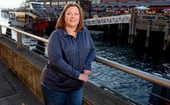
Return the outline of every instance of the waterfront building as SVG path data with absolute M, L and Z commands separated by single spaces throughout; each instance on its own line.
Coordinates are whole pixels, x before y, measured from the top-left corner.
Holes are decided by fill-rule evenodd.
M 157 7 L 164 6 L 162 7 L 167 6 L 169 7 L 170 3 L 170 1 L 168 0 L 26 0 L 26 2 L 41 2 L 48 7 L 48 6 L 51 7 L 62 7 L 66 4 L 70 2 L 75 2 L 79 4 L 83 3 L 87 3 L 88 2 L 94 5 L 95 5 L 99 4 L 97 5 L 109 6 L 107 5 L 112 6 L 116 6 L 120 7 L 125 6 L 136 6 L 140 5 L 151 6 L 159 6 Z
M 60 8 L 67 4 L 67 3 L 71 2 L 75 2 L 79 4 L 91 2 L 88 0 L 26 0 L 26 2 L 39 2 L 43 3 L 46 7 L 53 8 L 57 7 Z M 86 4 L 86 6 L 87 6 L 87 5 Z
M 98 8 L 109 8 L 107 7 L 112 8 L 132 8 L 136 6 L 140 6 L 142 5 L 150 8 L 154 10 L 161 9 L 170 8 L 170 1 L 168 0 L 26 0 L 26 2 L 41 2 L 48 8 L 53 8 L 62 9 L 64 5 L 70 2 L 75 2 L 81 5 L 85 11 L 88 11 L 92 8 L 90 7 L 95 8 L 95 7 Z
M 91 1 L 89 0 L 26 0 L 26 2 L 39 2 L 43 4 L 44 4 L 44 6 L 48 9 L 55 9 L 58 13 L 59 11 L 59 15 L 65 5 L 70 2 L 74 2 L 80 4 L 80 5 L 83 9 L 86 17 L 84 18 L 86 18 L 90 17 L 91 7 Z
M 43 3 L 46 8 L 50 9 L 54 9 L 60 13 L 64 6 L 65 5 L 70 2 L 75 2 L 79 4 L 80 4 L 83 9 L 85 13 L 85 18 L 89 18 L 93 17 L 94 14 L 97 14 L 92 12 L 103 12 L 108 15 L 108 12 L 111 15 L 116 12 L 116 13 L 120 14 L 121 13 L 132 13 L 130 12 L 134 10 L 134 7 L 139 6 L 144 6 L 149 8 L 149 10 L 144 11 L 145 13 L 155 15 L 153 14 L 158 14 L 169 15 L 170 13 L 170 1 L 168 0 L 26 0 L 26 2 L 39 2 Z M 141 12 L 140 10 L 139 12 Z
M 143 5 L 147 7 L 149 7 L 153 9 L 161 9 L 165 8 L 170 7 L 170 1 L 168 0 L 101 0 L 101 3 L 97 5 L 99 6 L 103 6 L 107 7 L 105 6 L 120 7 L 133 7 Z
M 137 10 L 140 12 L 142 11 L 143 13 L 152 14 L 150 15 L 158 14 L 169 15 L 170 13 L 170 1 L 168 0 L 101 0 L 100 3 L 92 4 L 92 9 L 99 12 L 104 12 L 102 11 L 109 13 L 107 12 L 111 13 L 115 12 L 120 13 L 129 13 L 134 10 L 135 10 L 135 7 L 140 6 L 144 6 L 150 9 L 148 10 Z

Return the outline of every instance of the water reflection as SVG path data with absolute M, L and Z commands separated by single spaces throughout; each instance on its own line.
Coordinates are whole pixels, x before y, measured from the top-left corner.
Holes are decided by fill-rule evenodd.
M 143 53 L 143 55 L 142 56 L 135 53 L 135 50 L 131 47 L 123 45 L 123 46 L 121 45 L 117 46 L 113 46 L 111 47 L 106 44 L 104 44 L 100 42 L 95 42 L 95 45 L 97 49 L 97 54 L 103 57 L 112 61 L 113 61 L 129 66 L 143 71 L 150 72 L 157 72 L 161 71 L 161 70 L 163 66 L 162 64 L 166 62 L 167 61 L 162 55 L 162 58 L 158 61 L 155 62 L 154 59 L 150 58 L 149 60 L 147 57 L 148 56 L 147 53 Z
M 149 92 L 151 92 L 153 84 L 148 81 L 138 78 L 135 77 L 131 75 L 129 75 L 123 72 L 108 67 L 97 63 L 94 63 L 93 69 L 93 73 L 90 81 L 98 86 L 111 91 L 111 92 L 116 93 L 125 97 L 130 100 L 139 104 L 144 105 L 148 104 L 150 95 L 149 97 L 148 91 Z M 167 59 L 163 56 L 160 57 L 160 60 L 153 61 L 156 60 L 151 58 L 147 53 L 148 52 L 143 51 L 139 53 L 136 53 L 136 51 L 133 47 L 126 45 L 109 46 L 108 44 L 105 44 L 97 40 L 94 40 L 97 51 L 97 55 L 118 63 L 135 68 L 149 73 L 153 73 L 154 72 L 162 74 L 163 64 L 163 63 L 167 62 Z M 99 79 L 103 79 L 104 83 L 97 80 Z

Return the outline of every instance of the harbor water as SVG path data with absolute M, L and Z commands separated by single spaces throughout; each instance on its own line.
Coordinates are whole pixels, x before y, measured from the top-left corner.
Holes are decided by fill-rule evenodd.
M 118 96 L 140 105 L 147 105 L 149 101 L 149 96 L 148 92 L 151 92 L 152 88 L 152 83 L 150 83 L 150 82 L 133 76 L 115 69 L 109 67 L 96 62 L 93 62 L 92 69 L 93 73 L 90 77 L 90 81 L 94 84 L 107 91 L 109 91 Z M 162 54 L 159 60 L 153 61 L 156 59 L 154 59 L 144 51 L 141 52 L 143 53 L 139 55 L 132 46 L 126 45 L 121 45 L 121 44 L 114 46 L 110 46 L 110 45 L 100 41 L 98 39 L 94 39 L 94 43 L 96 47 L 97 52 L 97 56 L 100 56 L 109 60 L 120 63 L 120 64 L 132 67 L 149 73 L 156 73 L 161 74 L 163 67 L 163 63 L 167 63 L 169 60 Z M 35 49 L 36 40 L 28 38 L 27 36 L 23 37 L 23 44 L 31 49 Z M 8 25 L 8 20 L 9 19 L 0 17 L 0 20 L 1 24 Z M 49 36 L 45 35 L 42 35 L 42 33 L 35 33 L 35 35 L 36 35 L 47 38 Z M 15 41 L 16 37 L 16 33 L 12 31 L 12 37 Z M 2 29 L 3 33 L 5 33 L 7 29 Z M 34 34 L 34 32 L 30 31 L 28 32 L 30 32 Z M 25 29 L 20 29 L 23 30 Z

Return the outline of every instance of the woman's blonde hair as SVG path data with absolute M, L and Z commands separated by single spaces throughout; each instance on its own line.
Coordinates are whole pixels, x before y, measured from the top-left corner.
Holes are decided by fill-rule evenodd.
M 66 24 L 65 23 L 65 14 L 66 10 L 70 7 L 75 6 L 79 9 L 80 16 L 79 23 L 76 30 L 74 31 L 76 32 L 82 30 L 83 26 L 83 20 L 84 16 L 83 15 L 83 11 L 81 7 L 76 3 L 68 3 L 64 8 L 60 15 L 58 19 L 55 27 L 56 29 L 60 28 L 65 29 Z

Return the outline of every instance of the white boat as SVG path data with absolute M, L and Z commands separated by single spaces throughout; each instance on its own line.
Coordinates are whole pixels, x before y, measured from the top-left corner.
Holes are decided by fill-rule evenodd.
M 20 7 L 13 10 L 10 10 L 9 13 L 9 24 L 13 26 L 17 26 L 27 28 L 33 30 L 40 31 L 44 30 L 49 26 L 53 24 L 53 26 L 56 22 L 58 17 L 57 13 L 53 10 L 47 10 L 43 5 L 43 4 L 36 2 L 28 2 L 26 3 L 22 3 Z

